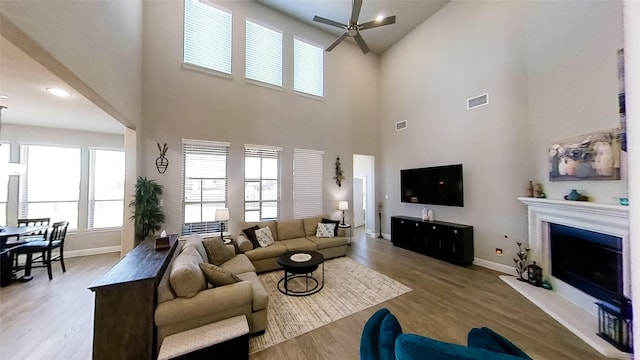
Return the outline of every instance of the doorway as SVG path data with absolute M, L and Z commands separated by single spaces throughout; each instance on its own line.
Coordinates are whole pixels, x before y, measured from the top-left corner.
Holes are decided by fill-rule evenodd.
M 375 211 L 375 199 L 374 156 L 368 155 L 354 154 L 353 157 L 353 227 L 356 228 L 363 227 L 367 235 L 371 236 L 375 236 L 375 228 L 376 224 Z

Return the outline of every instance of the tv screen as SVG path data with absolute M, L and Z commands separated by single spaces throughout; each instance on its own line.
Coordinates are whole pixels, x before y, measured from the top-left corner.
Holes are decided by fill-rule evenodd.
M 412 169 L 407 169 L 401 170 L 401 201 L 408 203 L 443 205 L 464 207 L 463 194 L 463 171 L 462 164 Z

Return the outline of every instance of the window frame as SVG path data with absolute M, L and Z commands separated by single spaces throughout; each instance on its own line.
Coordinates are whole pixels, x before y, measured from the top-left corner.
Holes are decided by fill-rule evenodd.
M 89 163 L 88 185 L 87 204 L 87 230 L 92 231 L 98 231 L 116 229 L 122 228 L 124 225 L 124 219 L 121 215 L 122 224 L 118 226 L 94 227 L 95 210 L 94 212 L 96 202 L 114 202 L 118 201 L 122 202 L 123 212 L 124 214 L 125 206 L 125 194 L 124 183 L 126 176 L 126 154 L 124 150 L 120 149 L 107 148 L 89 147 L 88 149 Z M 125 157 L 123 160 L 123 179 L 122 177 L 123 188 L 122 197 L 118 199 L 95 200 L 95 151 L 106 151 L 122 153 Z
M 208 233 L 220 231 L 221 222 L 214 219 L 209 221 L 192 222 L 188 223 L 185 221 L 186 211 L 186 206 L 190 204 L 201 204 L 200 215 L 202 221 L 203 208 L 202 205 L 207 204 L 223 204 L 222 208 L 227 208 L 229 188 L 229 155 L 230 143 L 204 140 L 182 139 L 182 159 L 183 163 L 182 170 L 182 214 L 181 221 L 182 225 L 181 234 L 186 235 L 197 233 Z M 224 202 L 218 201 L 203 201 L 202 191 L 203 186 L 200 187 L 201 190 L 200 201 L 186 201 L 187 167 L 187 147 L 193 147 L 193 153 L 205 154 L 210 152 L 212 155 L 218 153 L 225 155 L 225 178 L 215 177 L 190 177 L 190 179 L 198 179 L 202 182 L 207 180 L 218 181 L 223 180 L 225 184 L 225 198 Z M 199 147 L 202 151 L 195 151 Z
M 284 32 L 254 19 L 247 17 L 245 20 L 245 55 L 244 77 L 245 81 L 251 84 L 258 85 L 278 90 L 284 90 Z M 251 49 L 249 48 L 250 44 L 248 37 L 248 28 L 249 24 L 255 25 L 256 27 L 261 28 L 271 33 L 279 34 L 280 38 L 279 45 L 279 83 L 274 83 L 253 77 L 248 77 L 248 71 L 250 63 L 248 53 L 249 55 Z M 264 51 L 256 51 L 262 53 Z M 258 67 L 257 65 L 253 67 Z
M 307 97 L 318 100 L 324 100 L 324 54 L 325 52 L 323 47 L 303 39 L 299 37 L 294 36 L 293 43 L 293 90 L 294 94 Z M 301 43 L 307 46 L 315 48 L 321 52 L 322 56 L 321 70 L 320 74 L 321 80 L 321 94 L 316 94 L 297 89 L 296 87 L 297 71 L 298 64 L 296 54 L 296 44 L 297 42 Z
M 4 191 L 4 196 L 1 196 L 0 198 L 0 208 L 3 208 L 4 218 L 0 217 L 0 225 L 6 226 L 8 222 L 8 212 L 7 214 L 9 195 L 9 176 L 7 172 L 6 180 L 0 179 L 0 184 L 5 184 Z M 0 141 L 0 148 L 7 146 L 8 148 L 7 164 L 11 162 L 11 153 L 12 145 L 8 142 Z M 0 161 L 0 165 L 6 165 Z M 0 176 L 4 176 L 1 173 Z M 3 199 L 4 197 L 4 201 L 1 201 Z
M 243 217 L 245 221 L 249 221 L 247 218 L 247 212 L 258 212 L 259 216 L 259 221 L 264 221 L 279 220 L 281 213 L 281 178 L 282 148 L 278 147 L 257 145 L 250 145 L 245 145 L 244 162 L 245 167 L 244 180 L 244 208 Z M 263 177 L 263 159 L 277 159 L 277 179 Z M 260 163 L 259 178 L 247 178 L 246 169 L 246 163 L 248 157 L 260 159 Z M 275 180 L 277 184 L 277 195 L 276 200 L 270 199 L 266 201 L 263 197 L 263 190 L 262 185 L 264 181 L 273 181 Z M 247 200 L 246 188 L 248 183 L 259 183 L 260 187 L 258 192 L 259 196 L 259 200 Z M 263 213 L 264 203 L 276 203 L 277 209 L 275 218 L 269 217 L 263 217 Z M 258 209 L 248 209 L 246 204 L 258 204 Z

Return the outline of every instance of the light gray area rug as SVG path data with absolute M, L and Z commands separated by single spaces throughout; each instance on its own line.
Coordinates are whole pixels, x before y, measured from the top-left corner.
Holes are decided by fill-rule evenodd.
M 325 279 L 324 288 L 318 293 L 304 297 L 287 296 L 279 292 L 276 287 L 283 274 L 281 270 L 258 275 L 269 293 L 268 318 L 268 324 L 265 334 L 250 338 L 250 353 L 256 352 L 307 332 L 403 294 L 412 289 L 347 257 L 342 257 L 325 261 Z M 314 274 L 314 278 L 321 278 L 322 264 Z

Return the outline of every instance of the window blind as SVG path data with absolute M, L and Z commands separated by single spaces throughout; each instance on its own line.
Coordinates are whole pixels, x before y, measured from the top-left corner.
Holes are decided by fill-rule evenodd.
M 231 13 L 200 2 L 196 0 L 185 0 L 184 48 L 184 63 L 190 64 L 218 71 L 227 74 L 231 74 L 232 40 L 232 15 Z
M 283 148 L 257 145 L 245 145 L 245 221 L 260 221 L 280 218 L 280 155 Z
M 257 24 L 248 20 L 246 22 L 246 51 L 245 74 L 246 78 L 282 87 L 282 33 Z
M 293 180 L 293 197 L 294 201 L 293 212 L 296 219 L 322 215 L 324 214 L 323 207 L 323 158 L 324 152 L 320 151 L 301 149 L 294 149 Z
M 294 90 L 300 92 L 321 97 L 323 96 L 323 64 L 324 50 L 318 47 L 305 42 L 298 39 L 294 39 Z
M 216 209 L 227 208 L 228 190 L 228 165 L 229 143 L 183 139 L 183 224 L 182 235 L 194 233 L 207 233 L 220 231 L 220 222 L 215 221 L 215 215 Z

